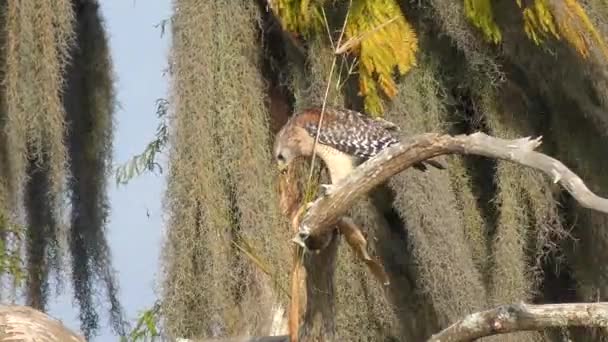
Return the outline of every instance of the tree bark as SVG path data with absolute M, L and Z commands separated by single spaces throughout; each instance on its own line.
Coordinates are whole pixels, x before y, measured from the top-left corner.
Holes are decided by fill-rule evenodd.
M 521 331 L 541 330 L 546 328 L 557 327 L 608 327 L 608 302 L 599 302 L 597 303 L 579 303 L 535 305 L 522 303 L 505 305 L 485 311 L 474 313 L 457 322 L 440 332 L 432 336 L 427 342 L 459 342 L 472 341 L 484 337 Z M 249 337 L 201 340 L 209 342 L 288 342 L 290 337 L 286 336 Z M 199 340 L 185 340 L 194 342 Z
M 520 303 L 502 306 L 489 310 L 472 314 L 435 335 L 430 338 L 427 342 L 457 342 L 472 341 L 482 337 L 519 331 L 541 330 L 552 327 L 569 327 L 573 326 L 586 327 L 608 327 L 608 303 L 580 303 L 533 305 Z
M 175 342 L 290 342 L 289 335 L 281 335 L 279 336 L 275 336 L 253 337 L 237 337 L 221 339 L 203 339 L 203 340 L 185 339 L 178 340 Z
M 18 341 L 31 342 L 86 342 L 82 336 L 78 335 L 67 328 L 59 321 L 49 316 L 42 312 L 26 306 L 8 305 L 0 306 L 0 342 Z
M 329 233 L 337 222 L 357 200 L 392 176 L 421 161 L 445 154 L 471 154 L 510 161 L 542 171 L 562 186 L 584 207 L 608 213 L 608 200 L 598 196 L 588 189 L 580 177 L 558 160 L 534 150 L 542 143 L 540 137 L 535 139 L 527 138 L 508 140 L 489 136 L 480 132 L 469 135 L 442 135 L 435 133 L 428 133 L 415 136 L 388 148 L 358 167 L 346 177 L 334 185 L 326 194 L 315 201 L 300 223 L 299 231 L 294 239 L 295 242 L 310 250 L 312 246 L 326 246 L 331 237 Z

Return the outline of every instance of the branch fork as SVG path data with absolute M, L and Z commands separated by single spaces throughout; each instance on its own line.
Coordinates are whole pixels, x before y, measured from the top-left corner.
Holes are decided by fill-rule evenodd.
M 521 303 L 504 305 L 488 310 L 471 314 L 431 337 L 427 342 L 457 342 L 472 341 L 483 337 L 520 331 L 540 330 L 552 327 L 608 327 L 608 303 L 604 302 L 596 303 L 577 303 L 536 305 Z
M 402 140 L 400 144 L 393 145 L 357 167 L 347 176 L 332 186 L 313 202 L 302 207 L 292 224 L 296 234 L 292 241 L 303 248 L 297 251 L 313 251 L 312 263 L 305 265 L 307 289 L 323 287 L 333 291 L 332 275 L 334 270 L 330 255 L 336 251 L 330 249 L 336 230 L 341 233 L 354 252 L 367 266 L 372 274 L 384 285 L 388 285 L 388 278 L 382 266 L 368 255 L 366 249 L 367 241 L 358 226 L 347 216 L 347 212 L 355 202 L 377 186 L 384 183 L 391 177 L 415 164 L 440 155 L 453 154 L 476 155 L 508 161 L 536 169 L 546 174 L 553 182 L 558 183 L 576 199 L 581 206 L 608 214 L 608 199 L 600 197 L 588 189 L 583 180 L 558 160 L 536 151 L 541 144 L 541 137 L 528 137 L 508 140 L 494 137 L 478 132 L 468 135 L 452 135 L 432 133 L 421 134 Z M 599 326 L 608 326 L 608 302 L 587 304 L 561 304 L 536 306 L 521 304 L 514 304 L 473 314 L 432 337 L 429 342 L 449 342 L 470 341 L 485 336 L 522 330 L 538 330 L 546 327 L 572 325 Z M 299 303 L 294 301 L 290 310 L 290 336 L 295 342 L 299 331 L 312 331 L 312 322 L 299 326 L 298 313 Z M 331 337 L 335 332 L 333 309 L 319 312 L 319 304 L 311 308 L 306 304 L 306 313 L 323 315 L 324 333 Z M 311 302 L 328 300 L 322 297 L 309 298 Z M 294 279 L 298 279 L 298 263 L 294 267 Z M 333 308 L 331 301 L 325 305 Z
M 541 171 L 563 187 L 584 207 L 608 214 L 608 199 L 600 197 L 589 190 L 580 177 L 559 161 L 535 150 L 541 145 L 542 137 L 529 137 L 514 139 L 504 139 L 493 137 L 481 132 L 477 132 L 469 135 L 452 135 L 432 133 L 416 135 L 386 149 L 357 167 L 347 176 L 331 187 L 331 191 L 327 192 L 310 204 L 309 209 L 304 215 L 300 223 L 298 231 L 293 241 L 308 250 L 314 250 L 329 244 L 331 237 L 330 232 L 355 202 L 375 187 L 385 182 L 391 177 L 417 163 L 440 155 L 453 154 L 471 154 L 509 161 Z

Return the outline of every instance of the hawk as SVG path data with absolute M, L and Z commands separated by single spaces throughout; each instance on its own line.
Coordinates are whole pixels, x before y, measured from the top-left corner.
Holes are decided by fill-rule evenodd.
M 323 160 L 330 174 L 331 182 L 335 184 L 347 175 L 357 166 L 366 160 L 374 156 L 384 149 L 401 141 L 395 133 L 400 130 L 395 124 L 379 118 L 375 119 L 355 111 L 338 108 L 326 108 L 316 147 L 316 155 Z M 311 157 L 313 153 L 313 148 L 322 108 L 312 107 L 301 111 L 292 116 L 277 134 L 274 146 L 274 157 L 281 172 L 285 171 L 292 161 L 300 157 Z M 439 169 L 444 169 L 443 165 L 436 161 L 429 160 L 412 165 L 417 169 L 423 171 L 427 169 L 426 164 L 430 165 Z

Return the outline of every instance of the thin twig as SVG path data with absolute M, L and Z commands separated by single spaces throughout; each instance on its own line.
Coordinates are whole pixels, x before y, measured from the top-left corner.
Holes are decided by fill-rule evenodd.
M 338 47 L 335 51 L 335 55 L 340 55 L 344 53 L 350 49 L 360 44 L 363 39 L 388 25 L 398 19 L 398 16 L 395 16 L 387 21 L 369 30 L 362 33 L 356 37 L 352 37 L 342 45 L 338 45 Z
M 307 189 L 310 189 L 316 156 L 316 147 L 318 143 L 321 128 L 323 121 L 325 111 L 326 107 L 329 90 L 330 89 L 337 58 L 337 57 L 334 53 L 330 70 L 326 88 L 322 105 L 317 129 L 314 142 L 313 143 L 311 162 L 308 180 Z M 350 12 L 352 1 L 353 0 L 349 0 L 349 5 L 338 41 L 337 45 L 340 46 L 342 41 Z M 329 29 L 327 21 L 326 24 L 327 27 L 330 41 L 331 41 L 331 34 L 329 34 L 330 30 Z M 309 201 L 308 197 L 305 201 Z
M 300 290 L 299 292 L 301 273 L 301 267 L 303 263 L 303 249 L 296 245 L 293 250 L 293 262 L 291 276 L 291 297 L 288 318 L 288 326 L 290 341 L 293 342 L 297 342 L 299 337 L 299 325 L 300 305 Z M 299 224 L 301 215 L 304 213 L 306 207 L 302 206 L 293 214 L 291 221 L 292 230 L 297 231 Z
M 289 334 L 291 342 L 297 342 L 299 335 L 299 287 L 301 275 L 301 266 L 303 262 L 304 250 L 297 245 L 294 248 L 294 263 L 292 271 L 291 287 L 292 291 L 292 295 L 289 316 Z M 313 146 L 309 174 L 306 189 L 306 195 L 304 199 L 304 203 L 310 202 L 311 198 L 307 198 L 311 194 L 312 180 L 316 156 L 316 150 L 322 125 L 328 97 L 330 88 L 337 59 L 337 57 L 334 53 L 333 57 L 322 104 L 320 116 Z M 349 0 L 349 5 L 337 44 L 339 47 L 342 41 L 353 1 Z M 325 23 L 329 38 L 332 43 L 332 50 L 334 47 L 328 23 L 324 14 Z M 297 213 L 294 219 L 298 223 L 294 227 L 296 230 L 299 226 L 299 221 L 300 213 Z

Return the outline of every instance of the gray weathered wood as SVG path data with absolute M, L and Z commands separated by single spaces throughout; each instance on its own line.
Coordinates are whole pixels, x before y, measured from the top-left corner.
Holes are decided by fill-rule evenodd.
M 192 340 L 184 339 L 180 341 L 175 342 L 289 342 L 289 337 L 286 335 L 281 335 L 279 336 L 275 336 L 253 337 L 236 337 L 220 339 L 212 339 L 196 340 Z
M 604 302 L 592 303 L 547 304 L 541 305 L 517 304 L 505 305 L 489 310 L 472 314 L 431 337 L 427 342 L 457 342 L 472 341 L 487 336 L 522 331 L 540 330 L 552 327 L 568 327 L 572 326 L 585 327 L 608 327 L 608 303 Z
M 330 237 L 328 233 L 343 214 L 344 215 L 355 202 L 375 187 L 387 181 L 390 177 L 423 160 L 446 154 L 471 154 L 510 161 L 542 171 L 562 186 L 584 207 L 603 212 L 608 214 L 608 199 L 600 197 L 588 189 L 583 180 L 558 160 L 541 153 L 534 151 L 541 143 L 540 137 L 535 139 L 527 138 L 508 140 L 489 136 L 480 132 L 469 135 L 459 135 L 455 136 L 430 133 L 414 136 L 388 148 L 359 166 L 345 178 L 333 185 L 330 192 L 316 200 L 304 216 L 300 224 L 300 231 L 294 239 L 295 242 L 306 247 L 315 246 L 324 246 Z
M 2 305 L 0 308 L 0 342 L 6 341 L 41 342 L 86 342 L 83 337 L 75 333 L 66 327 L 59 321 L 42 312 L 26 306 L 10 305 Z

